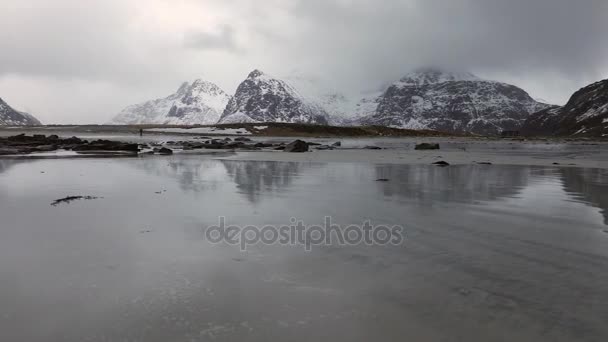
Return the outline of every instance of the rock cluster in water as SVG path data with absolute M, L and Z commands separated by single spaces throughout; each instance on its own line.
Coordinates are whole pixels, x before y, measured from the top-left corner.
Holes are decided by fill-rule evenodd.
M 51 152 L 59 150 L 64 150 L 81 152 L 94 151 L 117 152 L 124 152 L 137 153 L 140 145 L 136 144 L 116 141 L 102 140 L 88 141 L 76 137 L 66 138 L 61 138 L 56 135 L 36 135 L 30 136 L 23 134 L 4 138 L 0 138 L 0 155 L 27 154 L 41 152 Z

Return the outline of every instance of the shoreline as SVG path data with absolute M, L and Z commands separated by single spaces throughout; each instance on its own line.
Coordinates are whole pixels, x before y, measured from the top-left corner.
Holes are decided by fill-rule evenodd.
M 157 149 L 168 146 L 176 156 L 199 156 L 227 160 L 294 162 L 394 164 L 428 165 L 443 160 L 451 165 L 508 165 L 591 168 L 608 169 L 608 142 L 600 140 L 555 138 L 551 139 L 540 138 L 532 140 L 526 139 L 506 139 L 482 137 L 425 136 L 405 137 L 366 137 L 362 136 L 332 137 L 304 137 L 264 136 L 248 135 L 247 142 L 233 149 L 230 142 L 217 146 L 204 144 L 200 135 L 181 135 L 161 133 L 145 135 L 141 137 L 124 132 L 108 132 L 100 137 L 108 140 L 87 141 L 101 136 L 89 135 L 79 131 L 56 131 L 61 136 L 49 141 L 50 136 L 32 146 L 38 147 L 38 153 L 6 154 L 0 155 L 1 159 L 123 158 L 128 157 L 141 158 L 152 157 L 165 158 L 169 156 L 152 156 L 143 151 L 136 152 L 135 147 L 151 146 Z M 277 146 L 283 146 L 299 138 L 313 144 L 309 152 L 291 153 L 273 150 Z M 51 149 L 46 144 L 54 144 L 65 145 L 75 139 L 81 148 L 66 152 L 60 148 Z M 420 143 L 439 143 L 440 150 L 415 150 L 415 145 Z M 0 134 L 10 132 L 12 136 L 23 133 L 32 134 L 32 130 L 0 129 Z M 331 150 L 317 150 L 317 145 L 329 146 L 339 141 L 341 146 Z M 253 148 L 257 143 L 268 144 L 268 148 Z M 97 145 L 106 151 L 95 150 Z M 378 149 L 365 149 L 368 145 Z
M 447 161 L 451 166 L 466 165 L 474 165 L 487 166 L 498 165 L 505 166 L 509 165 L 528 166 L 569 167 L 591 168 L 608 169 L 608 153 L 601 153 L 602 160 L 583 156 L 579 158 L 568 156 L 546 156 L 542 157 L 524 154 L 502 155 L 498 153 L 465 152 L 453 151 L 420 151 L 398 150 L 381 150 L 377 151 L 363 150 L 341 150 L 339 151 L 317 151 L 302 154 L 273 152 L 238 152 L 230 156 L 215 158 L 223 160 L 256 161 L 299 162 L 344 163 L 394 164 L 399 165 L 430 165 L 438 161 Z

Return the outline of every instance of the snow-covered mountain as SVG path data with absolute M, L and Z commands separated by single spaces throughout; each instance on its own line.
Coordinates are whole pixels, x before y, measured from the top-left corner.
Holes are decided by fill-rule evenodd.
M 172 94 L 165 98 L 153 100 L 138 104 L 129 106 L 120 112 L 111 122 L 111 124 L 182 124 L 186 125 L 201 124 L 215 124 L 219 119 L 231 97 L 216 85 L 210 82 L 198 79 L 191 84 L 186 82 L 181 85 L 176 93 Z
M 532 115 L 525 123 L 522 129 L 524 134 L 533 135 L 579 135 L 602 136 L 608 135 L 608 79 L 591 84 L 579 90 L 573 95 L 565 106 L 561 107 L 554 107 L 549 110 L 541 111 Z
M 378 99 L 378 106 L 374 114 L 362 120 L 362 123 L 414 129 L 432 129 L 449 132 L 460 133 L 497 134 L 504 130 L 518 130 L 530 114 L 550 106 L 536 101 L 523 90 L 515 86 L 499 82 L 483 80 L 470 73 L 448 72 L 436 69 L 422 69 L 407 75 L 390 86 Z
M 13 126 L 20 126 L 41 125 L 40 121 L 30 114 L 24 112 L 20 112 L 14 109 L 10 106 L 4 101 L 0 97 L 0 125 Z
M 513 85 L 481 79 L 471 73 L 449 72 L 431 68 L 426 68 L 410 73 L 382 91 L 350 94 L 331 88 L 322 79 L 293 74 L 281 79 L 270 76 L 258 70 L 252 71 L 238 87 L 234 96 L 230 96 L 212 83 L 198 80 L 191 84 L 185 83 L 172 95 L 125 108 L 111 123 L 118 124 L 205 124 L 255 122 L 275 122 L 350 125 L 370 124 L 415 129 L 432 129 L 458 133 L 497 134 L 504 130 L 519 130 L 524 122 L 531 114 L 551 106 L 533 99 L 523 90 Z
M 259 122 L 278 122 L 324 124 L 328 123 L 328 114 L 321 105 L 307 98 L 286 82 L 268 75 L 258 70 L 254 70 L 248 76 L 238 87 L 235 94 L 229 102 L 220 120 L 221 123 Z

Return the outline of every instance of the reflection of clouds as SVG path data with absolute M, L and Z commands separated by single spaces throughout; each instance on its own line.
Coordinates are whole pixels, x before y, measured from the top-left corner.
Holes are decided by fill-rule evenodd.
M 162 158 L 153 157 L 149 158 L 141 158 L 135 165 L 150 174 L 165 178 L 171 178 L 177 180 L 181 190 L 199 192 L 205 190 L 213 190 L 217 189 L 218 185 L 226 181 L 225 169 L 215 160 L 196 157 L 178 156 L 180 157 Z
M 531 176 L 530 167 L 491 166 L 475 165 L 453 166 L 445 168 L 433 166 L 409 165 L 384 165 L 376 167 L 376 178 L 387 178 L 392 181 L 383 185 L 382 190 L 385 196 L 398 196 L 416 201 L 425 206 L 437 201 L 446 202 L 467 202 L 496 200 L 500 198 L 513 196 L 520 192 L 529 183 Z
M 289 187 L 292 183 L 294 179 L 300 176 L 302 164 L 295 162 L 286 162 L 264 161 L 257 162 L 221 160 L 229 176 L 235 183 L 240 192 L 247 196 L 249 201 L 254 203 L 259 201 L 262 192 L 280 191 Z
M 606 224 L 608 224 L 608 170 L 600 169 L 565 168 L 560 170 L 562 177 L 564 189 L 569 195 L 574 197 L 599 208 L 604 218 Z

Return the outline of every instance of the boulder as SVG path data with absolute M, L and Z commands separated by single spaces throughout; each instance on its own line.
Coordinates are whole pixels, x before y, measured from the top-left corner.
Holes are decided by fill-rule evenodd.
M 307 142 L 300 140 L 296 140 L 292 142 L 285 146 L 284 152 L 300 153 L 309 151 L 309 145 Z
M 257 143 L 253 146 L 259 148 L 264 148 L 273 147 L 273 144 L 269 143 L 265 143 L 259 142 L 261 143 Z
M 333 150 L 334 148 L 334 147 L 327 145 L 321 145 L 314 148 L 317 150 Z
M 163 147 L 158 150 L 158 154 L 165 155 L 172 155 L 173 153 L 174 152 L 170 149 L 165 147 Z
M 418 144 L 415 146 L 415 150 L 438 150 L 440 149 L 440 145 L 436 143 L 420 143 L 422 144 Z

